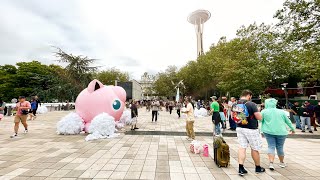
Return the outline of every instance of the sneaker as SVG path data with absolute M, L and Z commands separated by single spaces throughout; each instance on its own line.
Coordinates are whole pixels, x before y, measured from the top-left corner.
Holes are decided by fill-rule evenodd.
M 279 167 L 284 168 L 287 166 L 285 163 L 281 163 L 280 162 Z
M 18 136 L 16 133 L 11 136 L 10 137 L 10 138 L 14 138 Z
M 136 129 L 140 129 L 137 127 L 133 128 Z
M 304 133 L 306 131 L 304 130 L 300 131 Z
M 255 171 L 257 173 L 261 173 L 265 172 L 265 168 L 261 167 L 257 169 L 257 167 Z
M 25 135 L 27 132 L 28 134 L 28 130 L 24 130 Z
M 269 169 L 272 171 L 274 171 L 274 167 L 273 163 L 270 163 L 269 165 Z
M 244 168 L 243 169 L 239 169 L 239 172 L 238 172 L 240 176 L 243 176 L 248 173 Z
M 310 129 L 309 133 L 313 133 Z
M 317 131 L 316 127 L 314 130 L 315 131 Z

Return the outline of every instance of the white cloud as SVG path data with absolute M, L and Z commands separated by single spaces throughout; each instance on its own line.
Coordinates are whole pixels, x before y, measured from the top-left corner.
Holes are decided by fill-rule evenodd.
M 205 24 L 204 33 L 204 47 L 207 51 L 211 44 L 216 42 L 221 36 L 225 36 L 229 39 L 235 37 L 236 30 L 242 25 L 248 25 L 256 21 L 258 23 L 264 22 L 271 23 L 275 21 L 272 17 L 276 10 L 281 8 L 283 1 L 279 0 L 244 0 L 240 1 L 234 0 L 156 0 L 120 0 L 116 1 L 98 0 L 70 0 L 66 1 L 58 0 L 2 0 L 0 8 L 0 63 L 3 64 L 36 59 L 46 63 L 54 63 L 51 45 L 57 46 L 68 52 L 86 55 L 92 58 L 102 59 L 97 63 L 107 68 L 112 66 L 128 72 L 137 80 L 144 71 L 156 72 L 164 69 L 169 65 L 183 66 L 187 61 L 196 59 L 196 39 L 194 28 L 187 21 L 188 14 L 197 9 L 208 9 L 211 13 L 211 19 Z

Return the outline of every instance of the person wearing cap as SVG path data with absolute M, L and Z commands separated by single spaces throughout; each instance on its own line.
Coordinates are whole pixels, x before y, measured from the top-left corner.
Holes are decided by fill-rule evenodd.
M 195 140 L 194 123 L 194 109 L 191 103 L 191 97 L 186 97 L 185 100 L 185 104 L 187 105 L 186 110 L 182 111 L 183 114 L 184 112 L 187 116 L 186 121 L 186 128 L 187 140 Z
M 210 114 L 212 114 L 212 121 L 214 126 L 213 130 L 213 134 L 216 135 L 220 135 L 221 131 L 220 129 L 220 125 L 221 119 L 219 111 L 220 109 L 219 103 L 217 102 L 217 98 L 216 96 L 212 96 L 212 98 L 211 96 L 212 102 L 210 106 Z
M 10 137 L 13 138 L 14 138 L 18 136 L 18 133 L 20 121 L 23 125 L 25 129 L 24 132 L 25 133 L 29 132 L 28 131 L 27 119 L 29 110 L 31 107 L 31 105 L 29 101 L 26 101 L 26 100 L 25 96 L 21 96 L 19 97 L 19 101 L 16 105 L 16 108 L 17 112 L 14 119 L 14 124 L 15 122 L 14 129 L 14 134 Z

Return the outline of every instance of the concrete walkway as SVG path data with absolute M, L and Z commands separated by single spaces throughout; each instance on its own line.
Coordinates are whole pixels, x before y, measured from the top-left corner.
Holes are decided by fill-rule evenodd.
M 29 121 L 29 134 L 19 134 L 19 138 L 12 139 L 8 138 L 12 134 L 13 122 L 13 117 L 7 117 L 0 122 L 0 179 L 125 179 L 161 179 L 166 180 L 171 179 L 175 180 L 186 179 L 194 180 L 201 179 L 205 180 L 218 179 L 320 179 L 320 140 L 307 138 L 287 139 L 285 146 L 287 168 L 283 169 L 277 166 L 275 172 L 268 171 L 258 175 L 254 173 L 254 165 L 249 153 L 245 165 L 250 173 L 245 178 L 237 176 L 237 143 L 235 137 L 224 137 L 230 146 L 231 156 L 231 164 L 229 168 L 218 168 L 214 163 L 212 157 L 212 136 L 197 136 L 196 139 L 209 145 L 210 157 L 189 153 L 189 141 L 185 140 L 185 136 L 161 135 L 126 135 L 122 132 L 118 138 L 100 140 L 88 142 L 84 141 L 85 134 L 70 136 L 64 136 L 55 134 L 57 121 L 69 112 L 52 112 L 44 115 L 40 115 L 36 121 Z M 151 113 L 140 108 L 139 115 L 139 131 L 155 131 L 184 132 L 185 119 L 178 119 L 175 114 L 170 115 L 166 112 L 161 112 L 157 123 L 151 123 Z M 196 119 L 195 128 L 196 132 L 210 132 L 212 128 L 209 117 Z M 266 152 L 266 143 L 264 139 L 264 149 L 261 153 L 262 165 L 266 167 L 268 163 Z

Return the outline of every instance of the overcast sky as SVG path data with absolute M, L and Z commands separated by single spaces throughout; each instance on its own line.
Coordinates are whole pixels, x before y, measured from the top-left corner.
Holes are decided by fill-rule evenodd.
M 248 25 L 254 22 L 260 23 L 264 22 L 269 24 L 277 22 L 273 18 L 274 12 L 282 7 L 283 0 L 0 0 L 0 64 L 14 64 L 20 61 L 26 61 L 37 60 L 47 64 L 56 63 L 52 54 L 54 50 L 51 46 L 57 46 L 69 53 L 80 54 L 99 59 L 96 65 L 103 65 L 102 69 L 114 67 L 129 72 L 132 78 L 139 79 L 143 72 L 154 73 L 165 70 L 168 65 L 175 65 L 180 67 L 190 60 L 196 60 L 196 38 L 193 26 L 186 21 L 190 12 L 199 9 L 205 9 L 211 11 L 211 18 L 206 23 L 204 29 L 204 48 L 206 52 L 212 43 L 216 43 L 220 37 L 225 36 L 229 39 L 234 38 L 237 29 L 242 25 Z

